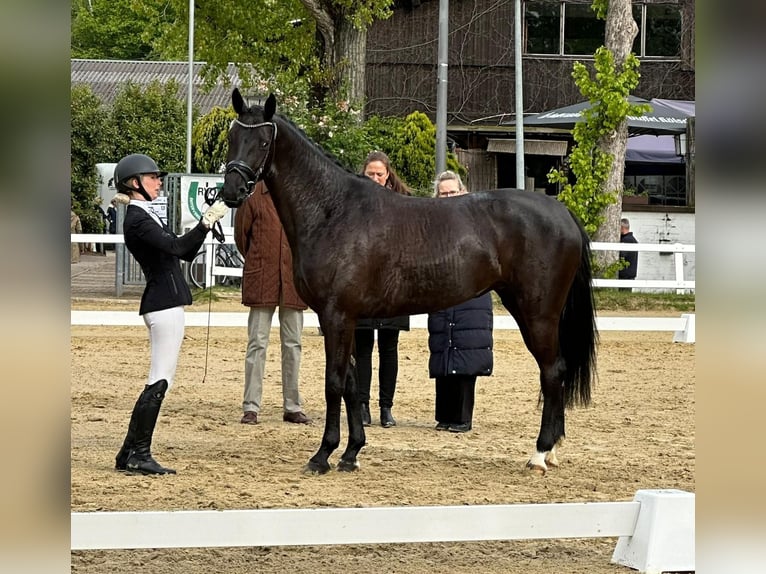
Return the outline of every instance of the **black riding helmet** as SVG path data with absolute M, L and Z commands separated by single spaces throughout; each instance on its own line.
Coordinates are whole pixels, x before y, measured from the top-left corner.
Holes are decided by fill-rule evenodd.
M 117 188 L 120 192 L 129 193 L 133 191 L 139 191 L 148 201 L 150 199 L 140 183 L 140 174 L 156 173 L 160 177 L 166 176 L 167 172 L 161 171 L 154 160 L 149 156 L 142 154 L 131 154 L 124 157 L 117 163 L 114 173 L 114 181 Z M 139 177 L 139 189 L 137 190 L 127 185 L 127 182 L 134 177 Z

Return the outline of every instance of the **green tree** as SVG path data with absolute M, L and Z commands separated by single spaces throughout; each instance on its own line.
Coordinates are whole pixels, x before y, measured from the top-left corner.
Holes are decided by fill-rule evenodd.
M 117 135 L 115 143 L 115 157 L 120 157 L 132 153 L 143 153 L 152 157 L 162 169 L 171 172 L 184 172 L 186 168 L 185 164 L 186 144 L 186 103 L 177 97 L 178 83 L 172 80 L 164 84 L 154 81 L 144 88 L 133 82 L 123 84 L 112 105 L 111 116 Z
M 225 164 L 228 147 L 227 136 L 232 120 L 236 119 L 236 114 L 231 107 L 226 109 L 219 107 L 214 107 L 211 111 L 198 119 L 194 124 L 192 135 L 193 159 L 193 170 L 197 173 L 217 173 L 221 165 Z
M 358 107 L 364 96 L 365 51 L 367 29 L 374 20 L 388 18 L 391 14 L 391 0 L 285 0 L 278 2 L 267 0 L 213 0 L 195 4 L 195 59 L 208 63 L 203 72 L 210 85 L 220 79 L 228 83 L 226 74 L 228 62 L 237 63 L 243 87 L 254 87 L 257 77 L 290 85 L 299 78 L 311 85 L 312 105 L 321 105 L 326 96 L 337 101 L 348 100 Z M 153 24 L 142 32 L 144 41 L 151 43 L 157 54 L 166 59 L 188 58 L 188 2 L 184 0 L 144 0 L 132 3 L 145 19 Z
M 72 207 L 80 217 L 85 233 L 102 233 L 102 217 L 97 207 L 100 203 L 97 190 L 98 182 L 97 163 L 110 161 L 113 156 L 114 129 L 110 121 L 108 110 L 103 107 L 100 100 L 87 85 L 76 85 L 71 88 L 70 107 L 71 144 L 70 157 L 71 167 L 70 192 Z
M 642 115 L 646 110 L 644 106 L 634 106 L 626 98 L 639 83 L 639 60 L 630 51 L 638 28 L 632 16 L 630 0 L 594 0 L 592 6 L 598 18 L 606 19 L 605 45 L 598 48 L 594 56 L 594 74 L 592 78 L 587 66 L 575 61 L 572 75 L 576 84 L 592 106 L 583 113 L 584 121 L 577 123 L 573 131 L 575 144 L 569 157 L 569 166 L 575 178 L 574 184 L 569 181 L 568 174 L 561 170 L 552 170 L 548 177 L 550 181 L 563 184 L 559 197 L 582 221 L 588 233 L 597 241 L 616 241 L 619 230 L 619 202 L 621 198 L 627 133 L 627 115 Z M 608 269 L 613 255 L 607 252 L 607 257 L 601 259 L 601 269 Z
M 148 22 L 132 8 L 133 0 L 73 0 L 71 7 L 71 57 L 76 58 L 142 60 L 149 58 L 152 50 L 150 45 L 141 39 L 141 35 L 148 27 Z
M 412 189 L 415 195 L 424 196 L 431 196 L 433 191 L 433 182 L 435 171 L 435 152 L 436 128 L 429 118 L 424 113 L 415 111 L 407 116 L 393 136 L 393 150 L 384 150 L 388 154 L 397 172 Z M 465 170 L 457 161 L 454 154 L 447 154 L 447 168 L 465 175 Z

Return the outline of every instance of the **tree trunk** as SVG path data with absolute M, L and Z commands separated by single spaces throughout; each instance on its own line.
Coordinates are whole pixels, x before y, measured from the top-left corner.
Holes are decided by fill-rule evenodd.
M 364 98 L 365 90 L 366 47 L 367 27 L 358 28 L 354 26 L 347 14 L 342 10 L 331 10 L 331 3 L 315 0 L 300 0 L 315 19 L 320 43 L 319 52 L 325 77 L 325 85 L 321 87 L 321 93 L 337 99 L 343 97 L 354 103 L 361 104 Z
M 614 133 L 599 142 L 599 148 L 614 157 L 612 167 L 603 189 L 606 192 L 617 191 L 617 202 L 608 206 L 605 211 L 605 219 L 594 235 L 594 241 L 607 242 L 619 242 L 619 222 L 622 210 L 622 195 L 627 139 L 627 119 L 620 124 Z M 618 73 L 623 68 L 626 60 L 631 51 L 633 41 L 638 32 L 638 27 L 632 16 L 631 0 L 609 0 L 606 23 L 605 47 L 612 52 Z M 617 252 L 603 252 L 605 265 L 616 260 Z
M 339 88 L 347 88 L 346 94 L 349 101 L 359 106 L 363 103 L 365 92 L 366 49 L 367 29 L 355 27 L 352 23 L 345 19 L 340 19 L 336 26 L 336 44 L 334 48 L 334 58 L 336 66 L 336 76 Z

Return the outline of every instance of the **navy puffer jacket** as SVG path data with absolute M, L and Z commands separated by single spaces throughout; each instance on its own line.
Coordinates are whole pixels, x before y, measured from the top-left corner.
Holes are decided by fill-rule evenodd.
M 487 376 L 492 374 L 493 365 L 492 338 L 493 323 L 492 302 L 491 295 L 488 293 L 447 309 L 429 314 L 428 321 L 430 358 L 429 363 L 429 376 L 432 378 L 450 375 L 468 375 Z

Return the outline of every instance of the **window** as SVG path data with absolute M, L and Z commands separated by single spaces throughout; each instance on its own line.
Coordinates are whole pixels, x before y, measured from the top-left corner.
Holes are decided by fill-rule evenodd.
M 623 183 L 625 189 L 636 195 L 648 196 L 648 205 L 687 206 L 686 189 L 686 180 L 684 175 L 667 174 L 625 175 Z M 664 171 L 660 168 L 656 171 Z
M 568 2 L 560 0 L 528 0 L 524 4 L 525 53 L 529 55 L 590 56 L 604 43 L 605 33 L 605 22 L 596 18 L 589 2 Z M 633 45 L 633 52 L 640 57 L 653 58 L 680 58 L 681 16 L 679 5 L 671 3 L 662 4 L 634 2 L 632 11 L 639 30 Z
M 640 54 L 649 57 L 676 56 L 680 54 L 681 18 L 679 10 L 677 6 L 662 4 L 644 5 L 646 15 L 645 19 L 646 25 L 642 27 L 645 31 L 645 48 Z

